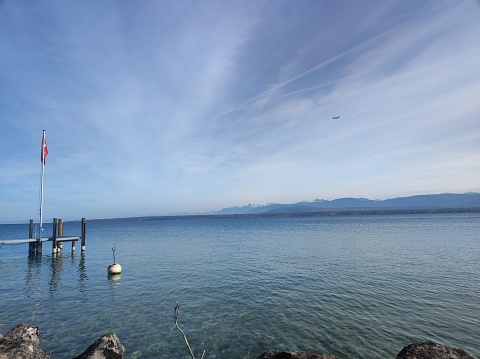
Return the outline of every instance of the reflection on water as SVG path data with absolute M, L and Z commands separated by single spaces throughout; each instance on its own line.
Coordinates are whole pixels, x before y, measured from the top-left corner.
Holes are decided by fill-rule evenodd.
M 68 265 L 68 271 L 72 268 L 76 269 L 78 276 L 78 283 L 79 292 L 86 292 L 86 282 L 88 278 L 86 267 L 86 260 L 84 252 L 79 257 L 72 253 L 69 257 L 70 261 L 66 262 L 61 254 L 57 254 L 50 256 L 28 255 L 27 268 L 25 275 L 25 291 L 30 294 L 34 292 L 41 293 L 43 284 L 45 279 L 43 275 L 44 270 L 48 265 L 49 271 L 48 282 L 50 295 L 55 295 L 57 288 L 62 285 L 62 278 L 64 270 L 64 264 Z M 69 280 L 71 280 L 70 274 L 68 274 Z
M 118 298 L 117 295 L 117 289 L 119 290 L 121 275 L 122 274 L 108 274 L 107 277 L 110 290 L 110 302 L 112 303 L 116 303 Z
M 61 282 L 61 278 L 63 262 L 63 257 L 61 256 L 55 255 L 51 257 L 50 262 L 51 273 L 49 283 L 49 292 L 52 297 L 55 294 L 57 286 L 62 283 Z
M 42 258 L 41 256 L 29 255 L 27 264 L 26 279 L 27 287 L 30 282 L 35 278 L 39 279 L 41 268 Z M 35 271 L 35 273 L 32 272 Z
M 108 274 L 107 277 L 110 281 L 117 281 L 121 279 L 121 274 Z
M 35 255 L 29 255 L 27 269 L 25 279 L 26 284 L 24 288 L 25 297 L 30 298 L 29 302 L 31 309 L 31 321 L 36 322 L 42 303 L 41 299 L 43 294 L 42 275 L 42 257 Z
M 20 287 L 23 293 L 22 297 L 27 298 L 28 306 L 19 309 L 19 316 L 25 318 L 19 321 L 27 321 L 32 324 L 37 324 L 47 313 L 46 307 L 54 304 L 57 299 L 61 300 L 65 294 L 62 291 L 63 287 L 67 290 L 69 298 L 75 297 L 86 300 L 88 293 L 88 288 L 87 283 L 88 279 L 85 254 L 77 255 L 73 252 L 70 254 L 43 255 L 29 254 L 26 261 L 25 280 L 25 285 Z M 21 259 L 11 263 L 12 273 L 15 268 L 17 272 L 23 261 Z M 10 292 L 12 299 L 15 295 L 15 290 Z M 48 296 L 45 296 L 45 291 L 48 287 Z
M 79 278 L 79 292 L 86 295 L 86 283 L 88 279 L 88 277 L 86 269 L 86 262 L 85 253 L 83 252 L 82 251 L 81 256 L 79 262 L 77 272 L 78 270 Z

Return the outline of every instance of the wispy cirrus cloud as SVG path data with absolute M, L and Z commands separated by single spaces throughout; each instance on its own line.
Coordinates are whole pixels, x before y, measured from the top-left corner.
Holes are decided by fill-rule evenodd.
M 251 202 L 283 202 L 347 196 L 382 198 L 408 194 L 478 190 L 479 115 L 478 94 L 480 78 L 477 68 L 480 58 L 478 7 L 470 1 L 410 1 L 325 3 L 312 1 L 289 2 L 199 3 L 176 1 L 129 3 L 102 2 L 72 3 L 50 0 L 37 4 L 6 2 L 0 9 L 0 51 L 10 55 L 0 58 L 0 80 L 5 86 L 0 99 L 1 130 L 8 135 L 1 148 L 7 153 L 0 161 L 10 174 L 0 176 L 0 190 L 32 194 L 24 188 L 34 188 L 38 179 L 37 142 L 42 129 L 47 129 L 50 206 L 66 210 L 71 217 L 102 217 L 168 213 L 178 211 L 202 211 Z M 36 210 L 25 201 L 10 218 L 23 217 Z M 81 206 L 81 214 L 70 203 L 86 197 L 91 207 Z

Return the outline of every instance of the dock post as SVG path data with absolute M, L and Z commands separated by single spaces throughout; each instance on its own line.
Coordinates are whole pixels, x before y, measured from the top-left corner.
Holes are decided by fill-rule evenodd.
M 30 219 L 29 222 L 29 239 L 33 239 L 33 219 Z M 29 255 L 34 255 L 35 253 L 35 247 L 36 243 L 34 242 L 30 242 L 29 245 Z
M 75 251 L 75 245 L 76 241 L 74 240 L 70 243 L 72 243 L 72 247 L 71 249 L 72 255 Z
M 58 229 L 57 234 L 58 232 L 58 237 L 63 237 L 63 221 L 62 219 L 58 219 Z M 58 248 L 60 252 L 62 252 L 63 248 L 63 241 L 59 241 L 57 250 L 58 252 Z
M 81 241 L 81 248 L 82 254 L 85 250 L 85 246 L 86 232 L 86 218 L 82 218 Z
M 39 228 L 39 236 L 36 242 L 34 242 L 35 248 L 35 255 L 41 255 L 42 253 L 42 240 L 41 242 L 42 234 L 42 228 Z
M 52 253 L 54 256 L 57 252 L 57 228 L 58 220 L 57 218 L 53 218 L 53 234 L 52 249 Z

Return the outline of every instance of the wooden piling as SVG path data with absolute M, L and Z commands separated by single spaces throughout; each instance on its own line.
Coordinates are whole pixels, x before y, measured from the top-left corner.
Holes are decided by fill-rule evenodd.
M 81 236 L 63 236 L 63 223 L 62 219 L 53 218 L 53 236 L 45 238 L 46 237 L 41 237 L 42 232 L 40 227 L 40 233 L 37 239 L 34 229 L 34 223 L 32 219 L 29 220 L 29 235 L 28 239 L 10 239 L 4 240 L 0 238 L 0 246 L 4 244 L 14 244 L 29 243 L 29 249 L 28 253 L 33 257 L 42 256 L 42 243 L 45 241 L 52 241 L 52 255 L 61 252 L 61 244 L 66 241 L 72 242 L 72 254 L 75 249 L 75 242 L 81 239 L 82 243 L 82 255 L 84 255 L 86 238 L 86 219 L 82 218 Z
M 81 241 L 81 251 L 84 252 L 85 250 L 86 231 L 86 218 L 82 218 Z
M 58 221 L 58 227 L 57 229 L 58 237 L 63 237 L 63 220 L 59 218 Z M 59 241 L 58 243 L 57 252 L 59 249 L 60 253 L 63 249 L 63 241 Z
M 42 228 L 39 227 L 39 233 L 38 240 L 34 243 L 35 247 L 35 255 L 41 255 L 42 253 L 42 243 L 41 239 L 42 235 Z
M 58 220 L 57 218 L 53 218 L 53 232 L 52 249 L 52 254 L 56 254 L 57 252 L 57 232 Z
M 33 227 L 34 229 L 33 219 L 30 219 L 29 222 L 29 239 L 33 239 Z M 30 242 L 29 245 L 29 254 L 34 256 L 36 248 L 36 243 L 32 242 Z
M 72 255 L 73 253 L 74 251 L 75 253 L 75 245 L 76 241 L 72 241 Z M 63 223 L 62 225 L 62 237 L 63 235 Z

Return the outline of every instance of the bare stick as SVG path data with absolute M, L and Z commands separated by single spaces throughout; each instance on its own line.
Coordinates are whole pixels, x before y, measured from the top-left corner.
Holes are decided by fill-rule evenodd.
M 190 353 L 192 359 L 195 359 L 193 352 L 189 344 L 186 336 L 184 332 L 178 325 L 178 313 L 180 306 L 179 302 L 177 301 L 175 301 L 174 316 L 174 326 L 171 328 L 170 333 L 173 329 L 177 328 L 180 332 L 182 335 Z M 205 350 L 204 349 L 201 359 L 203 359 L 205 352 Z

